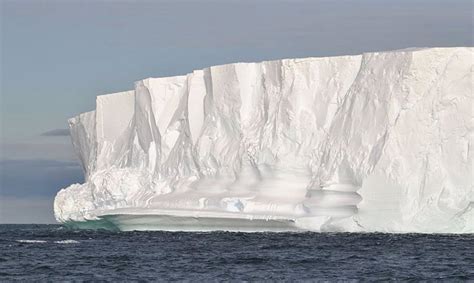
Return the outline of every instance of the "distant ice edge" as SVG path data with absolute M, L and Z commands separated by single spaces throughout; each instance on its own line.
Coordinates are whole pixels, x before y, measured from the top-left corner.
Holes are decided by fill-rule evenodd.
M 257 231 L 290 230 L 376 232 L 474 233 L 473 138 L 474 134 L 473 47 L 411 49 L 347 56 L 280 60 L 257 63 L 238 63 L 211 67 L 182 76 L 144 79 L 135 83 L 135 90 L 96 97 L 96 111 L 84 113 L 69 120 L 72 142 L 84 169 L 86 183 L 72 185 L 58 192 L 53 205 L 57 221 L 80 226 L 87 223 L 100 226 L 109 224 L 121 230 L 216 230 Z

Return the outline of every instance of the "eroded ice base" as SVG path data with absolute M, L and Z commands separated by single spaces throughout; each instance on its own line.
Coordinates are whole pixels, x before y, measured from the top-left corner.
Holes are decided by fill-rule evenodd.
M 193 216 L 158 214 L 128 214 L 112 215 L 102 216 L 101 220 L 105 222 L 103 227 L 108 227 L 122 231 L 179 231 L 196 232 L 223 231 L 246 232 L 279 232 L 300 231 L 295 225 L 294 220 L 288 219 L 261 219 L 257 218 L 225 217 L 214 216 L 216 217 L 206 216 Z

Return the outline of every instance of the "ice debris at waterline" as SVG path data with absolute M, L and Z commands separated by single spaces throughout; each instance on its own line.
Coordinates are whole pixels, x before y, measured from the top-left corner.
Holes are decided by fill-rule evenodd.
M 239 63 L 211 67 L 182 76 L 146 79 L 136 82 L 134 90 L 97 97 L 95 111 L 84 113 L 69 120 L 73 144 L 83 165 L 86 179 L 85 184 L 74 184 L 58 193 L 54 205 L 56 220 L 80 227 L 113 227 L 123 230 L 189 230 L 285 231 L 293 230 L 474 233 L 473 146 L 473 64 L 474 48 L 422 48 L 334 57 L 278 60 L 258 63 Z

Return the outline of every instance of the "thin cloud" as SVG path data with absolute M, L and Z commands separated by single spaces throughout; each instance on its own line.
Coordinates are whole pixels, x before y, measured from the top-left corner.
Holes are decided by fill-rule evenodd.
M 31 159 L 50 159 L 62 161 L 77 161 L 77 158 L 71 142 L 65 138 L 59 138 L 44 137 L 31 140 L 13 143 L 12 142 L 6 143 L 0 143 L 0 159 L 8 159 L 13 160 L 20 159 L 24 160 Z
M 70 134 L 69 129 L 54 129 L 49 131 L 48 131 L 41 134 L 41 136 L 69 136 Z
M 39 159 L 32 159 L 30 160 L 0 160 L 0 199 L 6 196 L 23 198 L 32 197 L 52 198 L 60 189 L 68 186 L 74 183 L 80 183 L 84 182 L 83 172 L 79 163 L 70 161 L 49 160 Z
M 56 223 L 53 213 L 53 198 L 33 197 L 10 197 L 2 196 L 0 199 L 0 224 L 24 224 L 37 223 L 52 224 Z

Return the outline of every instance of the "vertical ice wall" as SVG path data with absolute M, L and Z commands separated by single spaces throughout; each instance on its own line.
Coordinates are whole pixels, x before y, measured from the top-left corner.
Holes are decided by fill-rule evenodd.
M 58 220 L 84 220 L 118 208 L 140 210 L 165 209 L 222 211 L 249 215 L 286 216 L 311 229 L 406 231 L 469 231 L 473 230 L 472 135 L 473 131 L 472 48 L 428 48 L 324 58 L 289 59 L 258 63 L 239 63 L 212 67 L 183 76 L 145 79 L 136 83 L 134 91 L 98 97 L 96 111 L 83 114 L 70 120 L 73 143 L 86 171 L 87 182 L 59 192 L 55 205 Z M 73 189 L 87 196 L 77 201 Z
M 114 94 L 98 96 L 96 102 L 96 126 L 97 148 L 97 170 L 101 170 L 113 167 L 121 167 L 128 166 L 128 157 L 130 148 L 130 144 L 132 132 L 132 119 L 134 115 L 135 105 L 134 107 L 135 99 L 134 91 L 129 91 Z
M 96 158 L 96 135 L 95 128 L 96 118 L 95 111 L 83 113 L 69 120 L 70 133 L 73 145 L 74 148 L 82 165 L 86 180 L 89 176 L 89 174 L 95 170 Z

